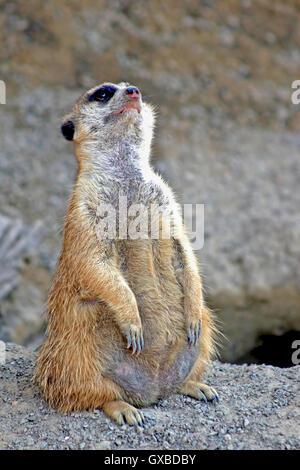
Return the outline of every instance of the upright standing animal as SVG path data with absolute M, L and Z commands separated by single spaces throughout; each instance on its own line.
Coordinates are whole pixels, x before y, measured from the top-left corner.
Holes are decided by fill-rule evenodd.
M 202 286 L 196 260 L 184 230 L 180 211 L 171 189 L 151 167 L 149 162 L 154 116 L 151 106 L 143 102 L 139 89 L 123 82 L 118 84 L 106 83 L 89 90 L 80 97 L 62 125 L 62 133 L 67 140 L 73 140 L 79 166 L 77 178 L 66 217 L 62 250 L 57 270 L 48 301 L 48 319 L 47 334 L 38 356 L 35 378 L 49 404 L 62 412 L 99 408 L 118 423 L 141 424 L 144 419 L 142 412 L 136 408 L 152 404 L 172 393 L 178 393 L 210 401 L 218 401 L 215 389 L 200 382 L 200 378 L 214 351 L 214 320 L 203 300 Z M 147 210 L 154 207 L 154 221 L 159 223 L 158 237 L 151 237 L 149 225 L 144 235 L 132 215 L 137 204 Z M 116 220 L 113 225 L 102 208 L 110 208 Z M 164 219 L 170 223 L 170 236 L 163 235 Z M 112 225 L 99 229 L 109 219 Z

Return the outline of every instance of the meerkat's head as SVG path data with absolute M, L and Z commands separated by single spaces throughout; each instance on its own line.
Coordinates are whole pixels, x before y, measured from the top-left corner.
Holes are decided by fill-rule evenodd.
M 123 82 L 118 84 L 107 83 L 94 87 L 83 94 L 78 100 L 69 114 L 64 119 L 61 128 L 63 136 L 68 140 L 72 140 L 78 144 L 93 142 L 101 143 L 101 140 L 107 146 L 111 142 L 116 142 L 121 138 L 125 136 L 131 138 L 136 142 L 150 147 L 154 122 L 154 114 L 152 106 L 142 101 L 141 93 L 138 88 Z

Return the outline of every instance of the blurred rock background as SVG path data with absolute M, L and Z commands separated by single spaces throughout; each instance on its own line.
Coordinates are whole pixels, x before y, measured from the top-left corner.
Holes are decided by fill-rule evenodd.
M 207 301 L 215 310 L 227 339 L 223 343 L 221 358 L 228 361 L 258 361 L 253 354 L 264 343 L 262 337 L 291 338 L 283 343 L 272 343 L 275 349 L 290 358 L 292 340 L 300 336 L 300 135 L 300 106 L 291 103 L 292 82 L 300 78 L 300 3 L 290 0 L 229 0 L 225 2 L 210 0 L 161 1 L 123 0 L 54 0 L 50 2 L 17 0 L 2 2 L 0 17 L 0 38 L 1 50 L 0 79 L 6 83 L 6 105 L 0 105 L 0 339 L 23 344 L 39 345 L 44 331 L 44 305 L 59 254 L 64 216 L 76 173 L 76 164 L 72 147 L 60 136 L 60 120 L 82 92 L 100 82 L 126 80 L 140 87 L 144 98 L 156 105 L 158 116 L 153 155 L 154 165 L 172 185 L 182 203 L 205 203 L 205 245 L 198 253 L 206 289 Z

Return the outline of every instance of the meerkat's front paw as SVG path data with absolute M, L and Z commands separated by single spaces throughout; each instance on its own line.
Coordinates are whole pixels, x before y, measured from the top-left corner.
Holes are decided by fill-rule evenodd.
M 122 330 L 122 332 L 127 341 L 127 349 L 132 348 L 132 354 L 136 354 L 139 355 L 141 351 L 144 347 L 144 339 L 143 337 L 142 326 L 138 326 L 133 324 L 127 324 Z
M 201 333 L 201 326 L 202 324 L 201 319 L 199 320 L 190 321 L 187 326 L 187 330 L 188 342 L 190 346 L 195 346 L 197 343 Z

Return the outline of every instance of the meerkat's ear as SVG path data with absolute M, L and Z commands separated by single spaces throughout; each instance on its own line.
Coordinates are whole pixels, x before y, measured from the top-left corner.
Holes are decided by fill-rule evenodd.
M 73 121 L 69 119 L 68 119 L 64 121 L 61 126 L 61 131 L 63 135 L 67 140 L 72 141 L 74 136 L 75 128 Z

